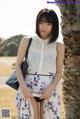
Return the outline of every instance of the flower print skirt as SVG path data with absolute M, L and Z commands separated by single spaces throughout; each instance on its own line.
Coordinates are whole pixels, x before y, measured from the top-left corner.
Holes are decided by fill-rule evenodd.
M 46 90 L 46 88 L 50 86 L 54 79 L 54 75 L 53 74 L 49 75 L 36 74 L 36 73 L 34 74 L 27 74 L 25 80 L 25 82 L 28 88 L 32 89 L 34 92 L 41 93 L 45 90 Z M 44 119 L 60 119 L 60 99 L 56 88 L 53 92 L 52 97 L 51 95 L 50 99 L 46 100 L 44 100 L 43 109 L 43 113 Z M 18 91 L 16 98 L 16 105 L 18 114 L 17 115 L 17 119 L 34 119 L 34 113 L 33 108 L 31 104 L 30 99 L 25 99 L 22 93 L 21 88 L 19 88 Z

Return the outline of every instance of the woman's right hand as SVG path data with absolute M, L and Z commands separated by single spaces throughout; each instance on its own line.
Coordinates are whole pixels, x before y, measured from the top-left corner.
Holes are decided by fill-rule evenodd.
M 33 91 L 26 86 L 26 85 L 25 83 L 22 87 L 21 85 L 21 88 L 23 95 L 26 99 L 33 98 L 34 98 L 32 94 Z

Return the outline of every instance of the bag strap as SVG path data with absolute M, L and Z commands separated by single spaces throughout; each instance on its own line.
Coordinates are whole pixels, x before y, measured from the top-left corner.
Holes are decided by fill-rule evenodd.
M 30 38 L 28 44 L 27 51 L 26 49 L 25 59 L 27 59 L 29 48 L 31 44 L 32 40 L 32 38 Z

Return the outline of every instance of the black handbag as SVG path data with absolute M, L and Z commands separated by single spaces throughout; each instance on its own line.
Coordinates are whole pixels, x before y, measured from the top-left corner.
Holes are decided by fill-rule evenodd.
M 17 79 L 15 70 L 14 70 L 11 75 L 10 75 L 5 83 L 9 86 L 16 90 L 18 90 L 19 86 L 19 83 Z M 27 61 L 27 59 L 28 51 L 31 44 L 32 38 L 29 39 L 28 47 L 26 51 L 25 60 L 22 62 L 21 67 L 22 72 L 24 79 L 27 71 L 28 66 Z

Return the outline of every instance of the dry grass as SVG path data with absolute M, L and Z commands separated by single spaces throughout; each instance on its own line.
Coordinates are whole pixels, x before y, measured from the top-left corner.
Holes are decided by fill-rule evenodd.
M 12 71 L 12 66 L 11 65 L 7 65 L 0 63 L 0 76 L 8 76 Z
M 64 119 L 64 108 L 63 99 L 62 92 L 59 92 L 60 99 L 61 107 L 60 113 L 61 115 L 61 119 Z
M 11 110 L 11 119 L 16 119 L 16 110 L 15 105 L 16 91 L 14 89 L 5 87 L 4 88 L 0 88 L 0 109 L 5 108 L 10 108 Z M 0 117 L 0 119 L 1 119 L 1 118 Z
M 11 112 L 12 114 L 11 119 L 16 119 L 16 112 L 15 103 L 16 91 L 11 88 L 3 87 L 5 88 L 0 88 L 0 109 L 3 108 L 11 108 Z M 13 69 L 11 68 L 13 68 L 12 64 L 15 63 L 16 59 L 16 57 L 0 57 L 0 77 L 6 77 L 10 75 Z M 4 82 L 4 80 L 3 82 L 0 78 L 0 83 L 3 84 Z M 6 78 L 1 78 L 4 79 Z
M 7 76 L 11 73 L 13 69 L 11 68 L 13 68 L 12 64 L 15 63 L 16 59 L 16 57 L 0 57 L 0 76 Z
M 3 57 L 0 57 L 0 62 L 1 60 L 10 61 L 14 61 L 15 62 L 17 57 L 13 56 L 15 57 L 12 57 L 8 56 L 10 57 L 5 56 L 1 56 Z

